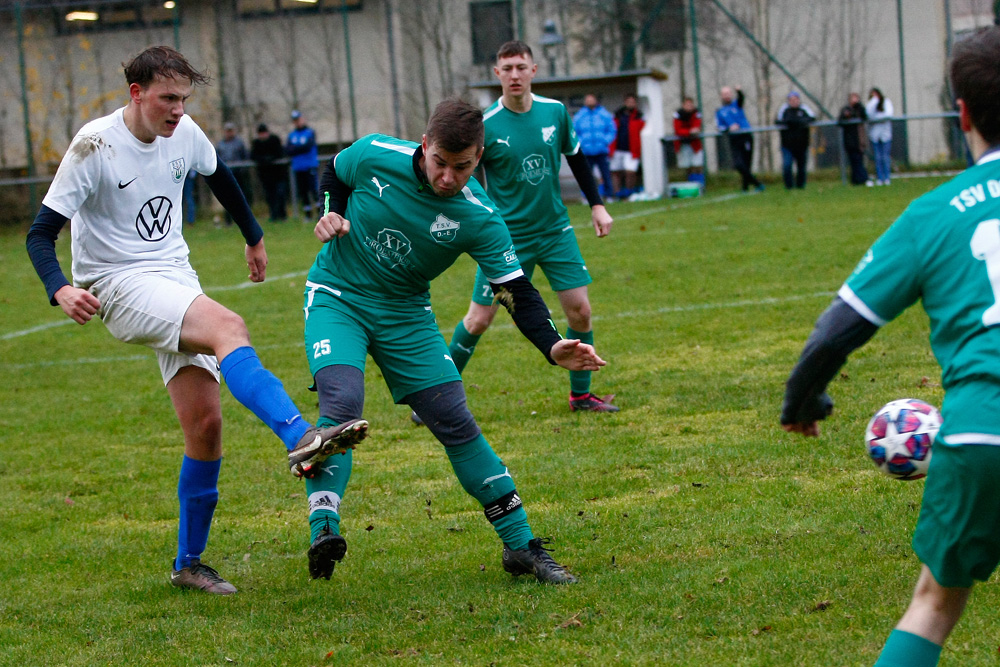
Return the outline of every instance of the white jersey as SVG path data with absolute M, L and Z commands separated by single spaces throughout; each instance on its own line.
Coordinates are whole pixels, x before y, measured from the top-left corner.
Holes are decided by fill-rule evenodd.
M 164 268 L 190 268 L 188 247 L 182 235 L 182 197 L 185 177 L 190 168 L 204 175 L 214 174 L 217 165 L 215 148 L 195 122 L 187 115 L 183 116 L 171 138 L 157 137 L 150 145 L 140 141 L 125 127 L 123 108 L 83 126 L 72 142 L 43 201 L 44 205 L 71 220 L 72 250 L 72 273 L 75 286 L 87 289 L 96 281 L 118 272 Z

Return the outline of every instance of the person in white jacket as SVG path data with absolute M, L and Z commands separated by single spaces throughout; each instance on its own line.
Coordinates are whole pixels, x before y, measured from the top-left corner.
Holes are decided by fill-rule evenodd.
M 890 167 L 891 162 L 892 124 L 891 120 L 894 112 L 891 100 L 885 97 L 879 89 L 872 87 L 866 107 L 869 122 L 868 129 L 868 136 L 873 149 L 876 175 L 875 185 L 889 185 L 891 176 Z

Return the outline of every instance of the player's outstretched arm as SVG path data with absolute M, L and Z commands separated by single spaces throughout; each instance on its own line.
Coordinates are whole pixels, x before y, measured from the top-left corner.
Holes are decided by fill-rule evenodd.
M 27 251 L 35 269 L 43 283 L 52 305 L 59 305 L 67 316 L 82 325 L 89 321 L 100 307 L 100 302 L 96 297 L 85 290 L 72 286 L 61 269 L 55 250 L 55 243 L 68 218 L 45 205 L 42 205 L 28 233 L 26 240 Z
M 590 345 L 575 339 L 562 339 L 555 343 L 550 352 L 551 358 L 560 366 L 568 370 L 579 371 L 597 371 L 607 363 L 597 355 L 595 349 Z
M 780 420 L 785 431 L 796 432 L 808 436 L 815 436 L 819 434 L 818 422 L 831 414 L 833 409 L 833 401 L 826 393 L 826 387 L 846 361 L 848 355 L 868 341 L 877 330 L 877 326 L 865 319 L 838 296 L 826 311 L 820 316 L 799 360 L 788 379 Z

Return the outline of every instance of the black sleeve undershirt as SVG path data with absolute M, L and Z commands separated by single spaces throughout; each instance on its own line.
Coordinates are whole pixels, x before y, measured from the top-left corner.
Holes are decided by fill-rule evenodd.
M 525 337 L 541 351 L 551 365 L 556 363 L 551 356 L 551 350 L 555 343 L 562 339 L 550 317 L 549 311 L 541 296 L 526 277 L 521 276 L 501 284 L 490 283 L 497 301 L 507 309 L 517 327 Z
M 53 294 L 63 287 L 70 284 L 59 264 L 55 248 L 55 243 L 61 230 L 69 219 L 63 216 L 49 207 L 42 205 L 28 232 L 26 242 L 27 251 L 34 267 L 45 287 L 51 305 L 58 305 Z
M 351 188 L 340 180 L 335 171 L 333 156 L 327 163 L 322 175 L 320 185 L 320 191 L 329 195 L 329 212 L 333 212 L 343 216 L 346 212 L 347 203 L 352 192 Z
M 603 201 L 601 197 L 591 169 L 581 150 L 574 154 L 566 156 L 567 162 L 579 186 L 586 197 L 589 206 L 603 205 Z
M 218 200 L 229 213 L 239 228 L 249 246 L 255 246 L 263 237 L 263 231 L 253 214 L 244 194 L 240 188 L 232 172 L 217 154 L 217 169 L 213 174 L 205 176 L 205 180 Z
M 841 298 L 837 297 L 818 319 L 799 360 L 788 379 L 781 416 L 781 424 L 808 423 L 824 419 L 832 412 L 833 401 L 826 393 L 827 386 L 846 361 L 849 354 L 866 343 L 879 328 L 864 318 Z

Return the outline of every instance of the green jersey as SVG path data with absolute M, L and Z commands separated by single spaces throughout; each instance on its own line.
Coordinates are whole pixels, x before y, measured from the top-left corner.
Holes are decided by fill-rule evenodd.
M 1000 240 L 1000 151 L 984 155 L 977 165 L 913 202 L 874 244 L 841 289 L 838 295 L 871 323 L 882 326 L 920 298 L 930 321 L 930 343 L 942 370 L 942 385 L 946 393 L 943 409 L 943 424 L 940 434 L 947 444 L 1000 444 Z
M 326 242 L 307 276 L 310 282 L 376 298 L 428 302 L 430 281 L 451 266 L 461 253 L 469 253 L 493 283 L 503 283 L 523 275 L 506 225 L 477 181 L 472 178 L 461 192 L 450 198 L 438 197 L 418 174 L 416 163 L 418 144 L 374 133 L 362 138 L 336 156 L 334 166 L 338 178 L 352 189 L 344 215 L 351 225 L 349 234 Z
M 482 162 L 486 176 L 487 193 L 499 205 L 501 214 L 514 238 L 559 231 L 569 225 L 568 211 L 562 201 L 558 176 L 562 154 L 575 154 L 580 148 L 569 114 L 564 105 L 558 101 L 532 94 L 532 105 L 526 113 L 516 113 L 503 106 L 501 98 L 484 112 L 485 135 Z

